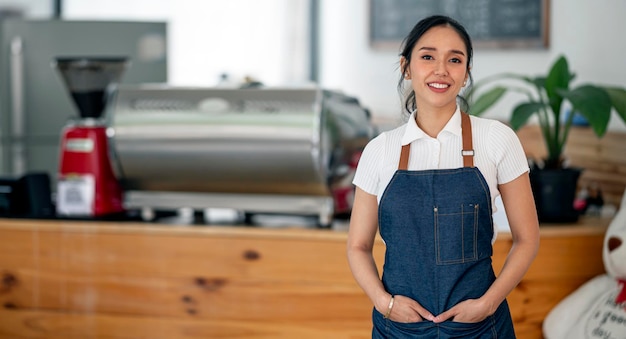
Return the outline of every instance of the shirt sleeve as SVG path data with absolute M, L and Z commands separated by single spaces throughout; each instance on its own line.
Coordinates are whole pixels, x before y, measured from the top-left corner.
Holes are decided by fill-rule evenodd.
M 491 146 L 491 154 L 497 169 L 497 178 L 498 184 L 505 184 L 515 179 L 524 173 L 529 171 L 528 161 L 522 145 L 516 133 L 508 126 L 498 121 L 494 121 L 489 134 L 489 143 Z
M 380 183 L 380 167 L 384 155 L 385 137 L 385 133 L 382 133 L 369 142 L 364 149 L 358 163 L 354 178 L 352 183 L 366 192 L 370 194 L 376 195 L 378 191 Z

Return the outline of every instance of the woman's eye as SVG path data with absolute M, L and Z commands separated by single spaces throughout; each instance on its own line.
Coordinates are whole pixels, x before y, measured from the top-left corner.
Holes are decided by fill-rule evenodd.
M 423 54 L 422 59 L 427 60 L 431 60 L 433 59 L 432 56 L 428 55 L 424 55 Z
M 454 63 L 461 63 L 462 61 L 460 59 L 456 58 L 452 58 L 450 61 Z

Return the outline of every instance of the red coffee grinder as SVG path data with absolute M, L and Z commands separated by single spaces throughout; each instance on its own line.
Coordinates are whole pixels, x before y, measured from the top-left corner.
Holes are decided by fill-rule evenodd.
M 109 96 L 128 64 L 127 58 L 78 58 L 57 58 L 52 65 L 58 70 L 80 114 L 80 118 L 72 119 L 63 129 L 60 147 L 60 157 L 57 186 L 57 215 L 64 216 L 100 217 L 124 212 L 122 190 L 114 174 L 110 161 L 106 120 L 102 117 Z

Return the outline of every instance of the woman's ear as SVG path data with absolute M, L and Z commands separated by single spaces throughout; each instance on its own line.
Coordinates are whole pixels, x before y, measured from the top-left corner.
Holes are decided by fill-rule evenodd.
M 400 69 L 403 74 L 403 77 L 408 80 L 409 78 L 410 80 L 410 74 L 408 68 L 407 59 L 403 56 L 401 56 L 400 61 Z
M 468 80 L 470 76 L 471 68 L 471 67 L 470 65 L 467 69 L 467 73 L 464 80 L 463 86 L 466 86 Z

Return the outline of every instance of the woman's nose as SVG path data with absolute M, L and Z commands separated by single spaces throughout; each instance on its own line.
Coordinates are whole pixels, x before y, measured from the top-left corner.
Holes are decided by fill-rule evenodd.
M 437 62 L 435 70 L 435 73 L 436 75 L 445 76 L 448 74 L 445 62 Z

